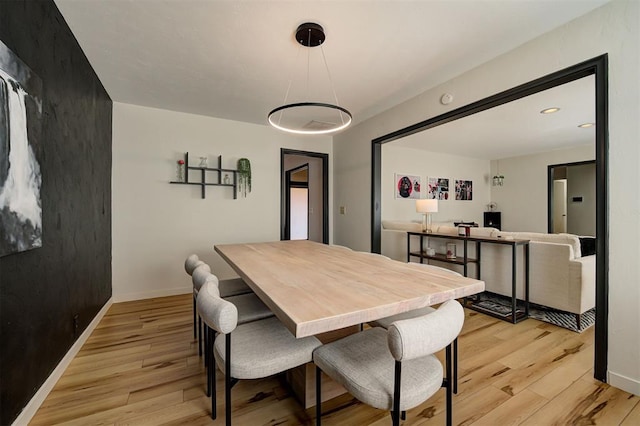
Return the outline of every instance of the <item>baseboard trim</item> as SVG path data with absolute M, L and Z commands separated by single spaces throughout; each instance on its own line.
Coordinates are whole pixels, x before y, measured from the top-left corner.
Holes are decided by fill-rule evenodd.
M 105 304 L 80 336 L 75 342 L 42 385 L 27 404 L 12 425 L 17 426 L 27 425 L 32 419 L 68 366 L 75 357 L 108 310 L 113 303 L 113 298 L 110 298 Z
M 172 296 L 184 294 L 191 294 L 193 290 L 192 286 L 187 286 L 183 287 L 157 290 L 134 293 L 116 294 L 113 295 L 114 303 L 118 303 L 125 302 L 148 299 L 155 298 Z
M 612 386 L 640 397 L 640 381 L 623 375 L 608 371 L 608 383 Z

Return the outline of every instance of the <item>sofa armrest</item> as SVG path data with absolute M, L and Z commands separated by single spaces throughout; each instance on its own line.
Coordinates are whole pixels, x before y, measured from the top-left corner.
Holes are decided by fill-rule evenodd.
M 545 242 L 530 241 L 530 302 L 571 312 L 575 312 L 579 303 L 575 296 L 580 293 L 581 284 L 580 277 L 570 272 L 570 261 L 573 257 L 573 250 L 570 245 Z
M 577 293 L 569 294 L 573 300 L 580 301 L 580 305 L 576 307 L 577 313 L 583 313 L 595 306 L 596 255 L 590 255 L 570 261 L 570 282 L 580 282 L 580 286 Z

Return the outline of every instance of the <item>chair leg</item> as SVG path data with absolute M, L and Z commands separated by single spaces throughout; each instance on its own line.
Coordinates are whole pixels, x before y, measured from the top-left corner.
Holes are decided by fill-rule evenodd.
M 209 397 L 211 396 L 211 385 L 210 362 L 210 356 L 211 358 L 210 349 L 210 329 L 205 323 L 204 332 L 204 356 L 205 362 L 204 362 L 206 373 L 207 379 L 206 396 Z
M 198 352 L 200 357 L 202 357 L 202 321 L 200 317 L 198 317 Z
M 321 369 L 316 366 L 316 425 L 319 426 L 321 425 L 321 404 L 322 400 L 321 395 Z
M 404 420 L 402 421 L 406 420 L 406 411 L 403 410 L 401 413 L 401 420 Z
M 446 426 L 452 426 L 452 392 L 451 369 L 452 359 L 452 345 L 448 345 L 446 348 L 446 361 L 447 377 L 445 380 L 444 384 L 446 392 Z
M 400 400 L 401 396 L 400 392 L 401 388 L 401 362 L 396 360 L 395 363 L 394 393 L 392 418 L 393 426 L 399 426 L 400 422 Z
M 193 329 L 194 339 L 198 338 L 197 337 L 197 322 L 196 303 L 196 298 L 194 294 L 193 301 Z
M 208 349 L 209 353 L 209 367 L 207 373 L 210 378 L 211 388 L 212 419 L 216 420 L 217 416 L 217 408 L 216 385 L 216 365 L 214 355 L 214 335 L 213 330 L 209 330 L 210 336 L 209 338 L 210 342 Z
M 581 327 L 581 314 L 575 314 L 576 323 L 578 331 L 580 331 Z
M 453 388 L 453 393 L 457 395 L 458 391 L 458 338 L 456 337 L 453 342 L 453 380 L 452 384 Z
M 231 336 L 229 332 L 225 336 L 226 343 L 225 341 L 225 417 L 226 425 L 229 426 L 231 425 L 231 389 L 232 385 L 231 372 Z

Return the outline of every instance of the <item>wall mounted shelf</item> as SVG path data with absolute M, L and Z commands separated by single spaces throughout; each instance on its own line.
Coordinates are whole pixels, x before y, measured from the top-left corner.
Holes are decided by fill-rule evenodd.
M 189 154 L 187 151 L 184 155 L 184 181 L 170 181 L 170 184 L 197 185 L 201 186 L 201 191 L 202 199 L 205 199 L 207 186 L 220 186 L 233 188 L 233 198 L 237 200 L 238 182 L 238 171 L 235 169 L 228 169 L 222 168 L 222 156 L 218 155 L 218 167 L 214 168 L 212 167 L 190 166 L 189 163 Z M 190 180 L 190 171 L 200 172 L 198 174 L 199 179 L 194 180 Z M 223 174 L 231 174 L 233 175 L 229 183 L 224 183 L 223 178 Z M 212 176 L 213 181 L 207 181 L 207 177 Z

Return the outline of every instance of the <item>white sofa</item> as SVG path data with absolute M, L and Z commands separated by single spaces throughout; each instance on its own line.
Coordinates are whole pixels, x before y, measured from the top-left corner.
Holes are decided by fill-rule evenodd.
M 579 315 L 595 306 L 595 255 L 582 256 L 579 237 L 571 234 L 553 234 L 498 231 L 496 228 L 471 228 L 471 236 L 486 236 L 530 240 L 529 249 L 529 288 L 530 302 Z M 483 243 L 481 251 L 481 279 L 485 281 L 487 291 L 508 296 L 512 294 L 511 246 L 505 245 Z M 407 261 L 407 231 L 420 231 L 420 224 L 411 222 L 382 221 L 382 254 L 401 261 Z M 522 247 L 517 248 L 517 297 L 524 300 L 524 265 Z M 462 256 L 462 242 L 437 238 L 429 239 L 429 246 L 443 254 L 446 242 L 456 242 L 458 256 Z M 437 224 L 433 227 L 434 233 L 457 235 L 457 228 L 449 224 Z M 429 263 L 462 272 L 462 266 L 430 260 Z M 468 276 L 476 277 L 477 271 L 474 264 L 468 264 Z M 469 257 L 475 257 L 475 243 L 468 242 Z M 419 248 L 419 238 L 412 239 L 412 252 Z M 415 256 L 411 261 L 420 261 Z

